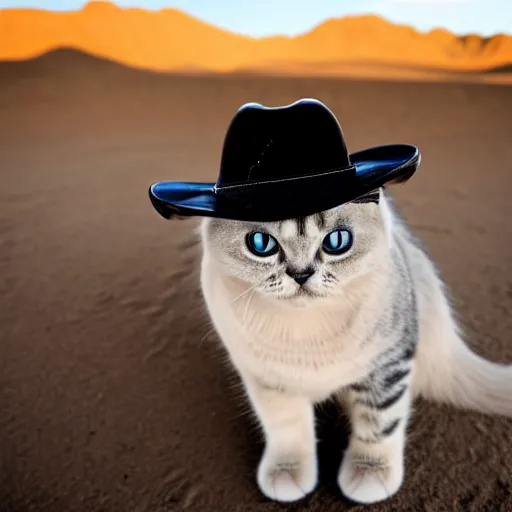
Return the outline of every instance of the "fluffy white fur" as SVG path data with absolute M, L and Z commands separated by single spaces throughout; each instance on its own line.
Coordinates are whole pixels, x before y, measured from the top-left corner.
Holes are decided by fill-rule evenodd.
M 277 257 L 259 259 L 248 251 L 245 245 L 245 234 L 260 227 L 256 224 L 206 218 L 202 225 L 202 247 L 201 284 L 205 301 L 213 323 L 246 389 L 248 398 L 265 434 L 265 448 L 257 473 L 257 481 L 263 495 L 279 501 L 295 501 L 314 490 L 318 475 L 313 405 L 335 395 L 346 406 L 352 425 L 350 441 L 339 472 L 339 485 L 344 495 L 359 503 L 371 503 L 385 499 L 398 491 L 404 478 L 404 453 L 407 422 L 412 399 L 417 395 L 486 413 L 512 416 L 512 366 L 502 366 L 485 360 L 471 351 L 461 339 L 440 279 L 430 259 L 416 242 L 381 190 L 379 203 L 348 204 L 323 214 L 321 220 L 313 216 L 302 220 L 303 236 L 298 233 L 300 226 L 296 221 L 266 224 L 265 228 L 277 239 L 286 255 L 286 262 Z M 324 236 L 341 222 L 351 228 L 355 240 L 349 254 L 335 261 L 327 256 L 316 262 L 315 273 L 306 284 L 311 295 L 298 294 L 298 284 L 283 272 L 286 265 L 301 268 L 313 261 Z

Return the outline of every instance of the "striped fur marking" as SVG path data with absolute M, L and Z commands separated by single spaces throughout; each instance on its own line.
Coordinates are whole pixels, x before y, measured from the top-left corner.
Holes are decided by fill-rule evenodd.
M 387 437 L 393 434 L 399 425 L 402 419 L 398 418 L 397 419 L 388 424 L 381 432 L 381 435 Z
M 410 368 L 407 368 L 403 369 L 399 369 L 390 374 L 385 377 L 383 382 L 383 386 L 387 388 L 391 387 L 399 382 L 408 375 L 410 374 Z

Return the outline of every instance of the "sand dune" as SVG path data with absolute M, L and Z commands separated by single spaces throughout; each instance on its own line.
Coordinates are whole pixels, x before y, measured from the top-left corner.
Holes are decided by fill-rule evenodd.
M 175 67 L 171 70 L 157 70 L 151 71 L 163 74 L 197 76 L 226 75 L 252 77 L 309 77 L 338 79 L 343 78 L 385 81 L 448 82 L 465 83 L 482 83 L 508 85 L 512 85 L 512 65 L 500 66 L 483 71 L 451 70 L 401 63 L 328 61 L 307 63 L 290 61 L 268 61 L 264 67 L 257 64 L 237 67 L 229 71 L 218 71 L 187 64 Z M 0 61 L 0 66 L 5 70 L 16 68 L 26 69 L 30 66 L 61 74 L 65 61 L 75 69 L 78 61 L 84 66 L 107 70 L 114 65 L 137 71 L 134 67 L 112 60 L 95 56 L 91 54 L 71 48 L 59 48 L 30 59 Z
M 404 64 L 444 70 L 481 71 L 512 63 L 512 37 L 498 35 L 486 39 L 475 35 L 460 37 L 445 30 L 434 30 L 428 33 L 421 33 L 409 27 L 390 23 L 376 16 L 348 17 L 328 20 L 307 33 L 296 37 L 273 37 L 257 39 L 226 32 L 174 9 L 151 11 L 135 8 L 121 8 L 106 2 L 90 2 L 82 10 L 70 12 L 54 12 L 30 9 L 7 9 L 0 12 L 0 60 L 14 60 L 31 58 L 56 48 L 69 47 L 135 67 L 169 71 L 187 68 L 226 71 L 243 68 L 260 69 L 272 69 L 275 62 L 280 62 L 281 73 L 300 66 L 315 75 L 314 63 L 324 63 L 324 70 L 330 68 L 325 63 L 369 63 Z

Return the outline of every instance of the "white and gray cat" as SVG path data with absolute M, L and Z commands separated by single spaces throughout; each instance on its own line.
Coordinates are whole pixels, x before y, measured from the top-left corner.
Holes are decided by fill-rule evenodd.
M 339 471 L 338 482 L 343 493 L 355 502 L 370 503 L 385 499 L 398 492 L 404 477 L 404 450 L 412 400 L 418 395 L 473 410 L 512 417 L 512 366 L 494 364 L 473 353 L 461 338 L 435 267 L 397 214 L 388 195 L 381 189 L 358 201 L 310 217 L 273 223 L 256 223 L 204 218 L 201 228 L 203 252 L 200 281 L 210 317 L 242 381 L 265 436 L 265 449 L 256 475 L 259 488 L 266 497 L 280 501 L 296 501 L 312 491 L 318 482 L 314 405 L 334 396 L 345 406 L 351 423 L 350 440 Z

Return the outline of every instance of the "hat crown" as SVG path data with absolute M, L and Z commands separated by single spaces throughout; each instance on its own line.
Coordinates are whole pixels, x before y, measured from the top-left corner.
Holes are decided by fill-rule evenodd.
M 351 164 L 340 125 L 332 112 L 322 102 L 311 99 L 304 99 L 287 106 L 271 108 L 255 103 L 248 103 L 240 108 L 230 124 L 225 138 L 217 187 L 272 180 L 282 180 L 307 175 L 319 174 L 342 169 L 350 168 Z

